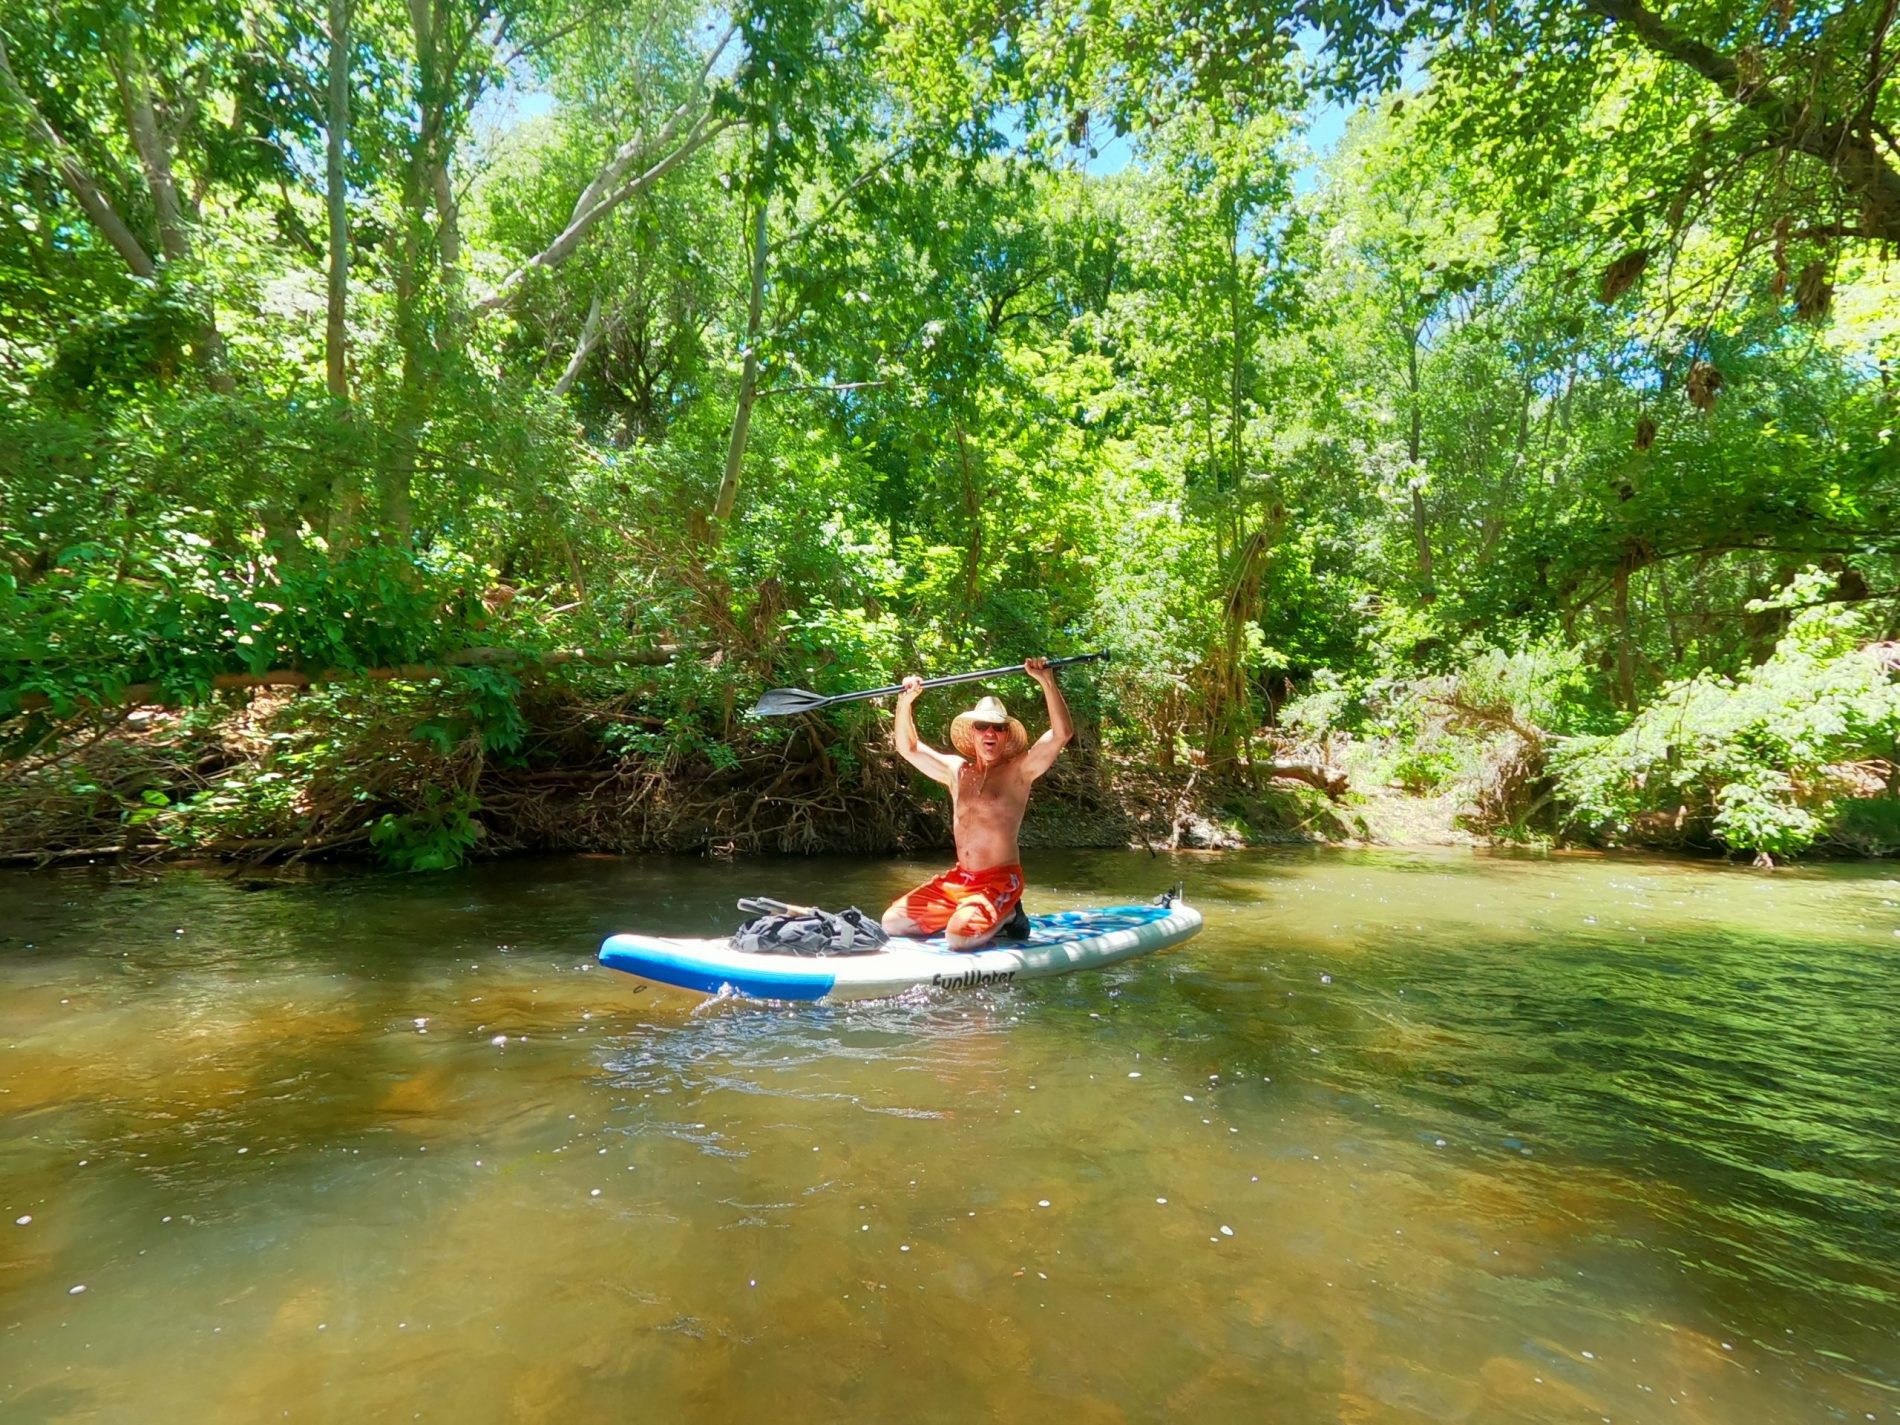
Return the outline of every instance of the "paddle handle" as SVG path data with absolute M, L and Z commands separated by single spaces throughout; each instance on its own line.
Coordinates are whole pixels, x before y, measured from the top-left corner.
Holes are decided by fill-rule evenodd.
M 935 677 L 921 681 L 922 688 L 933 688 L 980 680 L 1024 670 L 1021 662 L 979 671 Z M 902 692 L 904 684 L 900 684 L 854 693 L 833 696 L 826 700 L 831 703 L 877 698 Z M 1098 661 L 1107 661 L 1110 657 L 1109 652 L 1096 652 L 1047 660 L 1047 667 L 1052 669 L 1077 664 Z

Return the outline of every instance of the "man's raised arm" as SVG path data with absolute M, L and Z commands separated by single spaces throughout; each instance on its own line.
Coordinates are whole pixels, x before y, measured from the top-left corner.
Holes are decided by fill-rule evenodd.
M 935 750 L 922 742 L 917 731 L 914 716 L 914 704 L 922 686 L 922 679 L 917 675 L 909 675 L 903 681 L 903 687 L 896 700 L 894 728 L 894 746 L 899 755 L 917 769 L 941 784 L 954 787 L 959 759 Z
M 1074 732 L 1070 712 L 1056 680 L 1056 675 L 1043 658 L 1037 657 L 1025 661 L 1024 669 L 1042 685 L 1049 719 L 1049 729 L 1031 745 L 1024 758 L 1024 775 L 1031 779 L 1038 778 L 1050 769 L 1063 746 L 1072 739 Z

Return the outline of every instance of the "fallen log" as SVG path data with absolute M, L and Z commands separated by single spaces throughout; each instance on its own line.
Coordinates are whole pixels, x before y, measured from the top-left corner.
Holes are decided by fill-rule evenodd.
M 1529 747 L 1535 748 L 1571 740 L 1566 737 L 1549 732 L 1521 717 L 1508 704 L 1480 705 L 1452 695 L 1434 694 L 1427 699 L 1445 708 L 1457 718 L 1475 726 L 1501 728 L 1510 732 Z
M 704 651 L 699 645 L 660 645 L 653 648 L 633 650 L 558 649 L 538 652 L 505 648 L 477 647 L 451 653 L 432 663 L 365 669 L 330 668 L 314 672 L 292 669 L 214 675 L 209 684 L 214 692 L 269 687 L 307 688 L 318 684 L 353 681 L 426 681 L 458 667 L 500 667 L 530 669 L 575 664 L 595 666 L 662 666 L 678 654 Z M 171 705 L 179 701 L 155 681 L 129 684 L 115 701 L 120 706 Z M 40 711 L 52 706 L 52 699 L 44 693 L 23 694 L 16 712 Z
M 1337 800 L 1347 791 L 1348 779 L 1343 771 L 1310 761 L 1285 761 L 1275 760 L 1264 765 L 1271 776 L 1301 781 L 1323 791 L 1330 799 Z
M 13 864 L 30 865 L 36 869 L 72 860 L 114 858 L 139 849 L 149 843 L 128 844 L 121 842 L 110 845 L 87 848 L 0 852 L 0 864 Z
M 245 855 L 262 860 L 283 852 L 293 852 L 292 862 L 307 854 L 369 840 L 371 828 L 364 826 L 343 834 L 325 837 L 301 836 L 229 839 L 190 845 L 176 845 L 159 840 L 127 841 L 94 847 L 0 852 L 0 864 L 31 865 L 35 870 L 75 860 L 101 860 L 172 861 Z

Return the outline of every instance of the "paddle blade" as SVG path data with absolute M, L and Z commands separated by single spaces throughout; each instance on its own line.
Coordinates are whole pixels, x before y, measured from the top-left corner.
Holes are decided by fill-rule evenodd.
M 815 710 L 828 704 L 833 700 L 824 695 L 797 688 L 782 688 L 765 691 L 751 710 L 751 715 L 757 717 L 787 716 Z

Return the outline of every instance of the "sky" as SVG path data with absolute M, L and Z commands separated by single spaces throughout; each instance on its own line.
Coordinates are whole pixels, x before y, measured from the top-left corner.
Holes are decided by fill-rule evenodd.
M 508 84 L 497 90 L 483 106 L 489 111 L 478 120 L 477 129 L 482 138 L 493 141 L 515 127 L 552 114 L 558 103 L 551 93 L 531 85 Z M 1311 159 L 1295 173 L 1295 192 L 1305 193 L 1318 185 L 1324 165 L 1341 138 L 1350 109 L 1340 103 L 1328 102 L 1315 110 L 1305 136 Z M 1136 161 L 1134 137 L 1125 135 L 1111 138 L 1082 166 L 1091 175 L 1106 176 L 1118 173 Z M 1309 29 L 1296 38 L 1297 45 L 1309 59 L 1317 55 L 1323 44 L 1318 33 Z M 1408 86 L 1422 81 L 1423 70 L 1408 63 L 1406 79 Z M 1008 133 L 1013 140 L 1022 137 L 1019 129 Z

